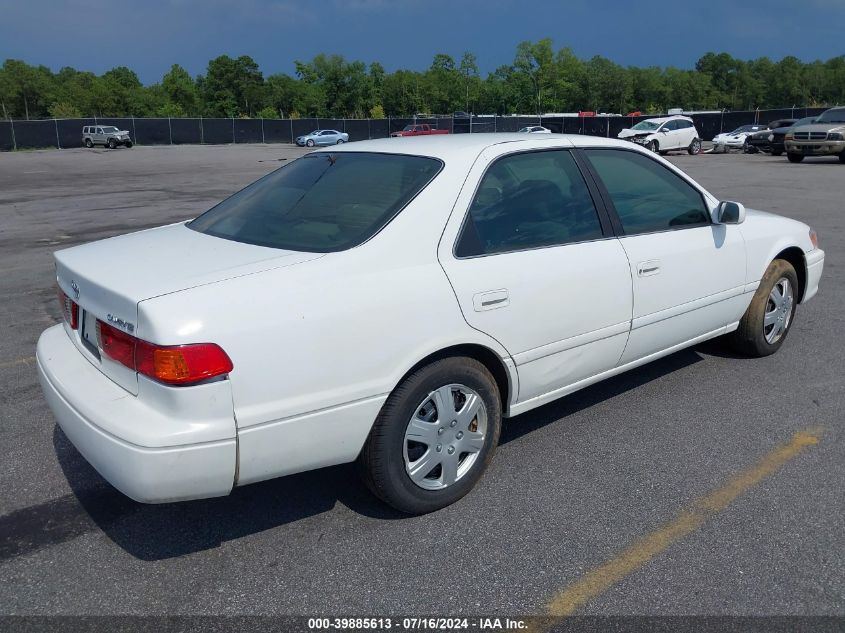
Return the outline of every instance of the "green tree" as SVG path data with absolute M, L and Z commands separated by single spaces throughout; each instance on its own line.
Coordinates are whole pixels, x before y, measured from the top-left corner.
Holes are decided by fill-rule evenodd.
M 201 112 L 199 93 L 195 82 L 188 72 L 181 66 L 177 64 L 173 64 L 170 69 L 162 78 L 161 86 L 169 102 L 176 105 L 189 116 L 195 116 Z

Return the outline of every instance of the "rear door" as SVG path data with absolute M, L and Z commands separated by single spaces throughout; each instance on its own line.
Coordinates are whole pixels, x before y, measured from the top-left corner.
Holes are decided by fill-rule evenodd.
M 627 340 L 632 307 L 632 292 L 628 261 L 605 216 L 598 213 L 592 193 L 569 149 L 537 150 L 500 155 L 502 150 L 495 146 L 484 153 L 476 163 L 459 198 L 439 250 L 440 261 L 451 282 L 467 323 L 499 341 L 510 352 L 519 372 L 519 402 L 550 398 L 572 384 L 616 365 Z
M 620 242 L 628 256 L 634 294 L 632 330 L 621 363 L 630 362 L 716 332 L 739 320 L 745 308 L 743 296 L 746 266 L 745 244 L 737 225 L 712 225 L 707 201 L 697 187 L 662 162 L 641 152 L 619 148 L 596 148 L 583 150 L 595 172 L 604 196 L 619 222 Z

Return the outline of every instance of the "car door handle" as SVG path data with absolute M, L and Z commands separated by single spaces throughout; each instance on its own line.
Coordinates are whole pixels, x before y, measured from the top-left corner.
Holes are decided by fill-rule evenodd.
M 638 276 L 643 277 L 655 275 L 659 274 L 660 270 L 660 260 L 647 260 L 649 261 L 640 262 L 637 267 L 637 272 Z
M 487 291 L 475 294 L 473 297 L 474 310 L 477 312 L 490 310 L 505 307 L 509 304 L 509 297 L 507 289 L 499 289 L 497 290 Z

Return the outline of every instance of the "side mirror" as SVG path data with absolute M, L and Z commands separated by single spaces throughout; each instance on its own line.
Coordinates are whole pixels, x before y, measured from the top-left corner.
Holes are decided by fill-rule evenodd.
M 746 214 L 746 210 L 743 204 L 737 202 L 727 201 L 721 201 L 713 212 L 713 221 L 718 224 L 740 224 L 744 222 Z

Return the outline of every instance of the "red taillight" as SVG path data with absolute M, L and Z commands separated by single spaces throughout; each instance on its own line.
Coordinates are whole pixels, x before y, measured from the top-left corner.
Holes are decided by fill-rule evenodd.
M 78 305 L 68 297 L 58 285 L 56 287 L 58 297 L 64 320 L 68 322 L 69 326 L 75 331 L 78 327 Z
M 818 238 L 816 231 L 810 228 L 809 233 L 809 238 L 812 244 L 814 249 L 818 249 L 819 245 Z
M 97 329 L 100 350 L 110 358 L 142 374 L 160 382 L 175 385 L 187 385 L 231 372 L 234 366 L 226 353 L 218 345 L 210 343 L 170 346 L 160 346 L 136 338 L 98 320 Z

